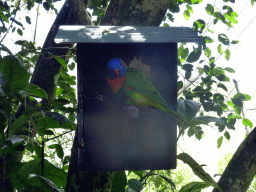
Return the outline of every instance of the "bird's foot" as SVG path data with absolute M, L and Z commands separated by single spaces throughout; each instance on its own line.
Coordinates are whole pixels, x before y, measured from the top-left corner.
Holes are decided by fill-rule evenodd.
M 130 105 L 126 105 L 123 110 L 127 112 L 128 114 L 134 118 L 137 118 L 139 115 L 139 109 L 137 107 Z

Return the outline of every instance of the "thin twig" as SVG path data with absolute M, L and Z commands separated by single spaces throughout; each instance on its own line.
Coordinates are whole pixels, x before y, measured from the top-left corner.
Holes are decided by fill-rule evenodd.
M 0 45 L 8 33 L 11 27 L 12 27 L 13 21 L 13 19 L 10 25 L 2 39 L 0 41 Z M 18 5 L 16 9 L 15 14 L 13 18 L 15 19 L 17 12 L 17 11 L 19 8 L 20 4 L 20 0 L 18 1 Z

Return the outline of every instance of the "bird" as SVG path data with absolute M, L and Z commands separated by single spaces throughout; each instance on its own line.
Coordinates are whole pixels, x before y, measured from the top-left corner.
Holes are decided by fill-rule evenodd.
M 125 62 L 118 58 L 113 58 L 108 62 L 107 67 L 108 76 L 106 80 L 109 86 L 113 92 L 115 94 L 124 101 L 126 105 L 129 105 L 144 108 L 148 107 L 157 109 L 170 114 L 180 121 L 188 124 L 184 117 L 170 108 L 166 103 L 158 90 L 152 84 L 148 78 L 139 70 L 134 68 L 128 67 Z

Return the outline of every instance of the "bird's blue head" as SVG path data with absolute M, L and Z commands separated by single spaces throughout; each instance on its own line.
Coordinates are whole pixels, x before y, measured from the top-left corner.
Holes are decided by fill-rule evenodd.
M 126 71 L 126 67 L 122 60 L 118 58 L 113 58 L 115 59 L 112 59 L 108 62 L 107 67 L 108 72 L 110 76 L 110 77 L 114 79 L 123 77 Z

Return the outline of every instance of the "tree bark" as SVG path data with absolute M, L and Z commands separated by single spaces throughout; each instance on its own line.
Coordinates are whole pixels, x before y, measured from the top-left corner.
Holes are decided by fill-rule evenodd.
M 249 187 L 253 179 L 256 174 L 256 152 L 255 154 L 256 148 L 256 128 L 253 129 L 253 130 L 240 145 L 225 169 L 218 183 L 223 192 L 246 192 Z M 218 192 L 219 190 L 214 188 L 213 192 Z
M 101 25 L 105 25 L 126 26 L 159 26 L 161 23 L 166 13 L 168 6 L 170 2 L 169 0 L 156 1 L 154 0 L 143 0 L 139 1 L 133 0 L 122 0 L 124 1 L 116 0 L 111 0 L 106 12 L 105 18 L 102 20 Z

